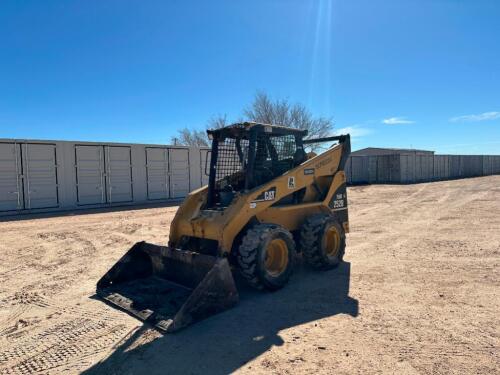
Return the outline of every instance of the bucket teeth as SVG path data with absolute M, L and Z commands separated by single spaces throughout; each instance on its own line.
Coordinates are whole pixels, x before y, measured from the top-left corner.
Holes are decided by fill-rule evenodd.
M 98 281 L 96 294 L 109 303 L 155 326 L 160 330 L 166 332 L 173 332 L 193 323 L 230 308 L 238 302 L 238 295 L 227 259 L 140 242 L 135 245 Z

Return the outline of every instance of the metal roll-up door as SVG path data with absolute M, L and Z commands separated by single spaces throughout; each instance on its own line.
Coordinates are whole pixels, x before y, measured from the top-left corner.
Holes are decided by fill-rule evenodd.
M 460 176 L 460 156 L 456 155 L 449 155 L 450 169 L 450 178 L 459 178 Z
M 351 161 L 351 182 L 355 184 L 358 183 L 363 182 L 362 175 L 362 168 L 361 157 L 356 156 L 352 156 L 350 157 Z
M 169 199 L 169 179 L 168 170 L 169 166 L 168 161 L 168 150 L 165 148 L 151 147 L 146 149 L 146 157 L 147 179 L 147 195 L 149 200 L 154 200 Z
M 75 151 L 77 187 L 77 201 L 78 205 L 102 204 L 106 202 L 104 175 L 104 152 L 102 146 L 84 145 L 75 145 Z
M 368 183 L 370 179 L 369 178 L 369 168 L 368 157 L 362 156 L 351 156 L 351 165 L 352 183 Z
M 365 156 L 362 158 L 366 158 L 368 174 L 368 182 L 371 183 L 377 183 L 377 173 L 378 175 L 377 168 L 377 164 L 378 156 Z
M 131 156 L 131 148 L 127 146 L 106 146 L 105 148 L 106 194 L 107 202 L 110 203 L 129 202 L 133 200 L 132 175 Z
M 344 170 L 347 184 L 351 184 L 352 182 L 352 156 L 349 156 L 346 162 Z
M 169 149 L 169 164 L 170 186 L 170 198 L 179 198 L 187 196 L 190 190 L 190 176 L 189 153 L 189 149 Z
M 433 173 L 432 180 L 442 180 L 444 177 L 444 160 L 443 156 L 439 155 L 434 155 L 433 158 Z
M 390 182 L 390 156 L 388 155 L 378 155 L 377 158 L 377 169 L 376 179 L 377 183 L 386 183 Z
M 491 175 L 492 173 L 492 157 L 488 156 L 484 155 L 486 156 L 483 156 L 483 175 Z
M 26 209 L 49 208 L 59 207 L 56 153 L 56 146 L 52 144 L 28 144 L 22 145 L 25 207 Z
M 415 158 L 415 181 L 418 182 L 423 182 L 425 181 L 424 174 L 424 165 L 423 156 L 419 155 L 416 155 Z
M 500 156 L 493 156 L 493 171 L 492 173 L 496 174 L 500 174 Z
M 207 172 L 208 173 L 210 165 L 210 156 L 211 152 L 208 151 L 210 150 L 200 150 L 200 159 L 201 163 L 200 167 L 201 179 L 201 186 L 203 186 L 208 185 L 209 177 L 206 173 Z
M 24 201 L 22 185 L 22 174 L 20 145 L 15 143 L 0 143 L 0 211 L 6 211 L 24 209 Z
M 412 181 L 412 174 L 410 174 L 410 156 L 408 155 L 400 155 L 400 182 L 403 183 L 408 183 Z

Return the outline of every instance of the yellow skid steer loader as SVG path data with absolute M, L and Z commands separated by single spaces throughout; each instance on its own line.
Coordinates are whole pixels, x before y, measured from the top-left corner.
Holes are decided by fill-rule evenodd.
M 307 131 L 272 125 L 244 122 L 207 132 L 212 143 L 208 168 L 209 185 L 191 192 L 179 208 L 171 224 L 168 247 L 142 242 L 136 243 L 97 283 L 97 294 L 103 299 L 166 332 L 173 332 L 190 324 L 231 307 L 238 302 L 238 294 L 232 275 L 232 269 L 237 269 L 249 284 L 258 289 L 276 290 L 284 286 L 290 277 L 296 252 L 301 252 L 307 263 L 318 269 L 332 269 L 342 261 L 345 249 L 345 234 L 349 230 L 344 166 L 350 153 L 350 136 L 346 135 L 316 139 L 305 139 Z M 305 153 L 304 146 L 326 142 L 337 142 L 321 154 Z

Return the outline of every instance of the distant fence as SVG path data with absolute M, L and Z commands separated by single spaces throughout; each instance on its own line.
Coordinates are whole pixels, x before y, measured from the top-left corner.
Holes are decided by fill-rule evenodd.
M 477 155 L 378 155 L 374 156 L 350 156 L 345 168 L 348 184 L 401 183 L 413 183 L 446 180 L 500 174 L 500 156 Z

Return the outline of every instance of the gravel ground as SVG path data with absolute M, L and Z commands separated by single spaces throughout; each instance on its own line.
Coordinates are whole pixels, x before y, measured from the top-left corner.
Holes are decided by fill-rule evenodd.
M 240 284 L 241 302 L 236 308 L 208 319 L 174 335 L 162 335 L 131 317 L 93 298 L 96 282 L 135 241 L 144 240 L 155 243 L 166 243 L 169 225 L 177 207 L 169 207 L 28 218 L 0 222 L 0 374 L 60 373 L 115 374 L 221 374 L 229 373 L 318 374 L 374 374 L 378 373 L 431 374 L 487 374 L 500 373 L 500 175 L 471 179 L 402 186 L 379 185 L 349 188 L 350 224 L 345 262 L 338 270 L 315 273 L 300 263 L 287 288 L 274 293 L 257 293 Z

